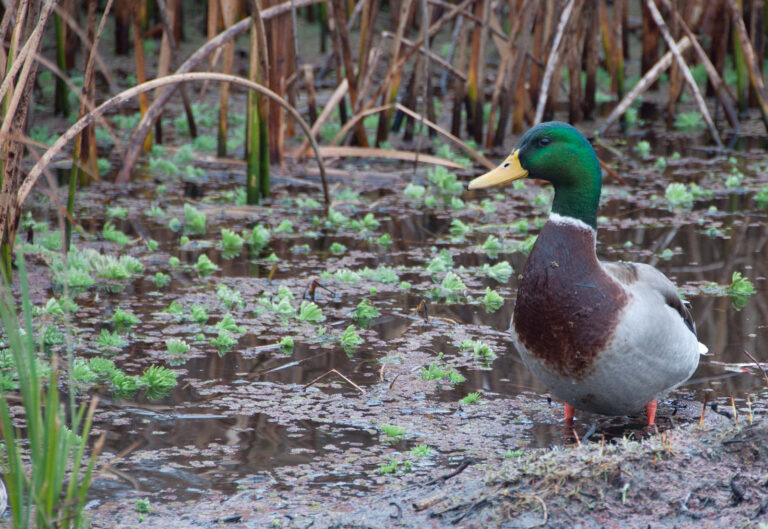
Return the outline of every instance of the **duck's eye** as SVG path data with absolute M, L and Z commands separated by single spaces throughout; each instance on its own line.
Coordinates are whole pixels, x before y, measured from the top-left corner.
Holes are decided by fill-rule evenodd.
M 539 145 L 541 146 L 545 146 L 551 143 L 551 139 L 547 137 L 541 137 L 538 141 Z
M 509 162 L 507 162 L 503 164 L 503 167 L 506 168 L 510 165 Z

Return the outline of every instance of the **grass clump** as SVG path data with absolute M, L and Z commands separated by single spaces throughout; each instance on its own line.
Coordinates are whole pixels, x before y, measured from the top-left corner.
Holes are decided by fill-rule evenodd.
M 166 347 L 169 354 L 174 355 L 179 355 L 184 354 L 190 351 L 191 347 L 184 340 L 177 338 L 172 338 L 165 341 Z
M 235 232 L 226 228 L 222 228 L 221 233 L 221 245 L 224 251 L 223 254 L 228 258 L 234 257 L 240 253 L 244 243 L 244 238 Z
M 394 425 L 387 425 L 385 424 L 380 426 L 381 431 L 388 438 L 387 440 L 391 442 L 396 442 L 402 439 L 405 433 L 405 429 L 401 427 Z
M 478 392 L 471 392 L 461 399 L 458 401 L 463 405 L 468 405 L 477 403 L 480 397 L 480 393 Z
M 184 226 L 186 231 L 193 233 L 201 234 L 205 233 L 206 223 L 206 215 L 189 204 L 184 204 L 184 219 L 185 217 Z
M 374 319 L 380 316 L 380 311 L 375 306 L 371 305 L 367 299 L 363 299 L 357 306 L 353 314 L 353 318 L 358 325 L 365 327 Z
M 508 282 L 510 277 L 513 272 L 512 266 L 506 261 L 502 261 L 492 266 L 487 264 L 482 265 L 481 271 L 484 275 L 500 283 L 504 283 Z
M 344 349 L 348 351 L 353 349 L 363 342 L 362 338 L 357 332 L 354 325 L 349 325 L 345 330 L 342 335 L 340 339 L 341 344 L 343 345 Z
M 313 323 L 317 323 L 324 320 L 325 318 L 320 307 L 313 302 L 304 300 L 301 304 L 297 318 L 301 321 L 308 321 Z
M 120 332 L 124 332 L 140 322 L 139 318 L 132 313 L 124 311 L 118 307 L 111 318 L 111 320 L 115 327 L 116 331 Z
M 145 393 L 148 399 L 158 399 L 163 398 L 169 394 L 177 384 L 177 374 L 174 372 L 162 366 L 153 365 L 146 369 L 139 379 L 141 383 L 145 386 Z
M 491 289 L 490 287 L 486 287 L 485 295 L 482 300 L 486 313 L 492 313 L 498 310 L 503 306 L 504 300 L 496 291 Z
M 107 222 L 104 226 L 102 231 L 102 235 L 105 240 L 116 243 L 120 245 L 124 245 L 130 243 L 130 238 L 124 233 L 116 228 L 111 222 Z
M 199 275 L 204 276 L 210 275 L 216 271 L 219 267 L 213 263 L 207 255 L 201 254 L 196 262 L 195 267 Z

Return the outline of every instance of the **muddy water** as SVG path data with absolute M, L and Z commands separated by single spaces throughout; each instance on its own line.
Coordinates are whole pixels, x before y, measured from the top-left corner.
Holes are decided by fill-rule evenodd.
M 195 498 L 213 489 L 230 494 L 245 488 L 264 492 L 314 483 L 320 496 L 340 488 L 364 491 L 383 483 L 375 468 L 419 443 L 433 446 L 438 454 L 415 469 L 452 463 L 463 453 L 481 454 L 568 442 L 563 436 L 558 404 L 547 401 L 546 391 L 521 364 L 506 334 L 518 285 L 515 273 L 505 285 L 467 271 L 505 259 L 518 271 L 526 258 L 515 251 L 490 259 L 478 248 L 490 232 L 509 242 L 525 238 L 504 228 L 506 221 L 545 216 L 549 204 L 531 205 L 543 189 L 531 184 L 522 192 L 507 191 L 493 215 L 470 209 L 459 214 L 464 222 L 485 227 L 456 242 L 449 237 L 450 213 L 428 213 L 388 191 L 365 189 L 360 202 L 338 208 L 357 219 L 370 209 L 382 223 L 373 235 L 391 234 L 392 244 L 387 249 L 368 242 L 358 233 L 311 227 L 310 219 L 321 211 L 296 212 L 289 198 L 308 189 L 279 188 L 271 206 L 233 214 L 224 206 L 197 205 L 210 216 L 206 235 L 190 235 L 191 242 L 180 248 L 177 234 L 166 227 L 171 214 L 183 219 L 181 195 L 162 204 L 169 215 L 159 220 L 138 215 L 116 225 L 128 234 L 158 240 L 158 251 L 130 250 L 148 266 L 144 276 L 116 292 L 102 291 L 98 298 L 77 299 L 82 308 L 78 324 L 84 337 L 108 326 L 104 319 L 118 306 L 136 313 L 142 321 L 130 343 L 114 359 L 128 373 L 140 373 L 150 361 L 165 363 L 178 372 L 180 384 L 164 401 L 116 401 L 105 391 L 96 428 L 107 433 L 106 459 L 117 456 L 110 472 L 97 479 L 92 495 L 98 499 L 131 497 L 138 491 L 155 493 L 158 500 Z M 765 358 L 768 333 L 768 214 L 754 210 L 754 193 L 718 188 L 712 198 L 697 201 L 691 210 L 670 210 L 661 197 L 668 181 L 722 169 L 724 163 L 682 161 L 670 165 L 659 183 L 643 175 L 641 163 L 632 161 L 624 168 L 633 191 L 610 184 L 603 199 L 597 252 L 602 259 L 652 263 L 676 282 L 691 304 L 700 338 L 710 349 L 693 378 L 666 399 L 661 415 L 674 416 L 677 406 L 734 397 L 741 408 L 746 395 L 757 395 L 764 386 L 743 351 Z M 351 323 L 351 311 L 366 297 L 383 313 L 361 332 L 365 342 L 351 352 L 319 335 L 317 327 L 254 314 L 257 298 L 285 284 L 298 299 L 322 272 L 384 265 L 396 267 L 400 280 L 412 283 L 410 290 L 365 279 L 355 285 L 324 279 L 314 298 L 326 315 L 326 335 L 337 335 Z M 490 315 L 477 304 L 448 304 L 427 294 L 434 283 L 424 269 L 438 249 L 448 249 L 473 298 L 481 297 L 488 285 L 506 298 L 503 307 Z M 212 331 L 162 312 L 172 300 L 210 306 L 210 326 L 230 310 L 245 330 L 232 350 L 220 353 L 208 343 Z M 236 230 L 252 226 L 254 220 L 274 226 L 283 218 L 294 221 L 294 234 L 275 234 L 267 250 L 226 258 L 216 246 L 221 226 Z M 741 312 L 734 309 L 728 298 L 700 295 L 700 286 L 710 282 L 728 284 L 734 269 L 751 278 L 758 292 Z M 641 430 L 640 418 L 606 418 L 585 414 L 577 417 L 578 434 L 620 436 Z M 419 369 L 438 360 L 452 366 L 467 379 L 455 385 L 420 381 Z M 499 357 L 483 362 L 458 349 L 465 337 L 490 343 Z M 228 310 L 215 299 L 219 282 L 240 290 L 247 306 Z M 378 432 L 380 424 L 402 424 L 410 433 L 403 442 L 389 442 Z M 174 335 L 188 341 L 193 349 L 181 358 L 169 357 L 164 341 Z M 191 267 L 202 252 L 221 268 L 210 277 L 200 278 Z M 136 211 L 148 208 L 152 193 L 122 197 L 122 203 Z M 200 197 L 215 196 L 226 184 L 214 178 L 194 192 Z M 474 408 L 456 405 L 459 398 L 478 390 L 487 404 Z M 149 277 L 159 270 L 171 274 L 171 284 L 160 292 Z M 756 172 L 745 156 L 747 184 L 765 183 L 765 172 Z M 296 341 L 294 351 L 288 355 L 273 345 L 288 334 Z M 82 223 L 90 232 L 99 232 L 105 220 L 96 217 Z M 338 257 L 329 252 L 334 241 L 346 245 L 347 251 Z M 483 445 L 466 432 L 487 428 Z M 167 265 L 168 256 L 178 256 L 183 267 L 172 270 Z M 281 259 L 276 266 L 264 258 L 272 251 Z M 464 197 L 471 206 L 488 195 Z M 666 248 L 674 252 L 667 260 L 659 257 Z M 204 331 L 205 341 L 194 337 Z

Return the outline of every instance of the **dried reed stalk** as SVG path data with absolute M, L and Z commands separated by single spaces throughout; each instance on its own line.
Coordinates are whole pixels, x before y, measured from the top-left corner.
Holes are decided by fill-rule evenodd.
M 575 5 L 580 0 L 569 0 L 561 14 L 550 54 L 547 61 L 544 75 L 538 99 L 534 121 L 534 125 L 538 125 L 542 120 L 549 90 L 550 84 L 554 70 L 558 63 L 560 51 L 560 43 L 565 29 Z
M 749 38 L 738 4 L 735 0 L 727 0 L 730 7 L 733 21 L 744 58 L 749 74 L 749 78 L 758 101 L 761 114 L 766 130 L 768 130 L 768 96 L 765 89 L 764 83 L 755 58 L 755 53 Z
M 57 139 L 30 170 L 27 177 L 16 194 L 19 205 L 23 204 L 40 176 L 46 168 L 66 145 L 72 139 L 99 116 L 103 116 L 105 112 L 142 93 L 181 82 L 196 82 L 208 80 L 233 83 L 256 91 L 274 101 L 291 114 L 309 139 L 316 156 L 323 185 L 324 198 L 326 205 L 330 204 L 325 175 L 325 169 L 319 154 L 319 147 L 311 134 L 310 129 L 297 110 L 273 91 L 261 85 L 240 77 L 210 72 L 194 72 L 182 74 L 176 74 L 152 80 L 126 90 L 115 95 L 81 118 Z
M 679 66 L 682 73 L 693 93 L 698 107 L 706 122 L 713 139 L 719 148 L 723 148 L 722 142 L 705 103 L 696 83 L 680 51 L 676 45 L 654 1 L 655 0 L 646 0 L 646 3 L 670 50 L 673 54 Z

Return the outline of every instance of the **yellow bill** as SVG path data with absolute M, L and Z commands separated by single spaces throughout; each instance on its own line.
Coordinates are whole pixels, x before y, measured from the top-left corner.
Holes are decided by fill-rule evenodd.
M 522 168 L 519 158 L 519 149 L 513 152 L 503 163 L 496 168 L 485 174 L 476 178 L 469 183 L 468 189 L 479 189 L 502 185 L 528 176 L 528 171 Z

